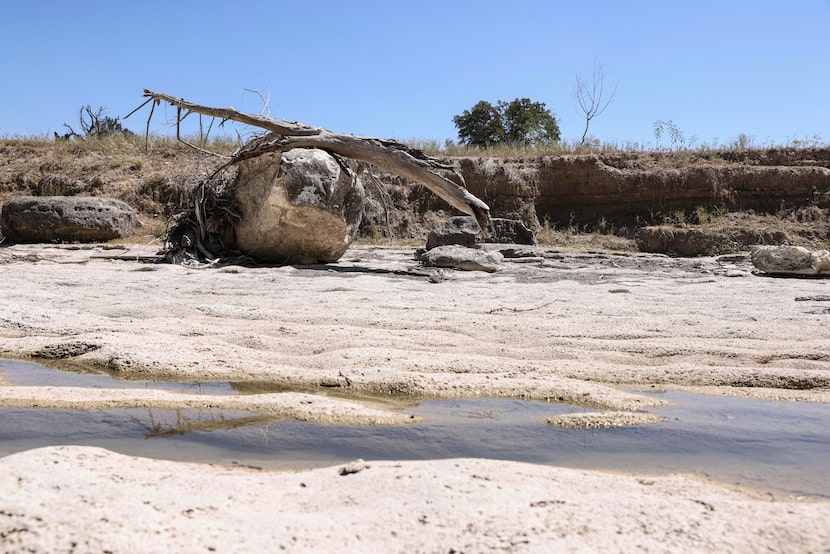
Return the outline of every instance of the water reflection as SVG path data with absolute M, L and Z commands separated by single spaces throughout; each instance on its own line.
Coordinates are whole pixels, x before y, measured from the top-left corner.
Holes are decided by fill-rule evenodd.
M 458 457 L 482 457 L 582 468 L 648 473 L 697 473 L 723 481 L 798 495 L 830 497 L 830 472 L 825 468 L 830 457 L 830 404 L 793 403 L 716 397 L 654 391 L 674 405 L 652 410 L 668 419 L 662 423 L 645 427 L 584 430 L 559 428 L 543 424 L 542 419 L 580 409 L 565 405 L 498 398 L 429 401 L 403 410 L 424 420 L 403 426 L 339 426 L 314 424 L 258 415 L 246 411 L 211 408 L 170 410 L 158 408 L 80 411 L 0 408 L 0 455 L 48 445 L 73 444 L 99 446 L 136 456 L 286 469 L 331 465 L 356 459 L 428 459 Z M 215 382 L 204 387 L 221 389 L 223 385 Z M 237 393 L 225 383 L 229 394 Z
M 263 426 L 278 420 L 278 418 L 241 411 L 212 408 L 200 409 L 171 409 L 148 408 L 144 409 L 132 409 L 126 410 L 128 417 L 135 423 L 146 431 L 144 439 L 172 437 L 189 433 L 197 433 L 217 431 L 230 431 L 244 427 L 256 425 Z M 146 417 L 139 416 L 136 412 L 146 413 Z

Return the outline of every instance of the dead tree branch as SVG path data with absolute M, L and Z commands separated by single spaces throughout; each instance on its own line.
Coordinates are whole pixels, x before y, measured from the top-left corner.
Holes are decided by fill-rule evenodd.
M 594 118 L 602 114 L 616 94 L 618 83 L 614 84 L 609 93 L 606 87 L 605 79 L 606 75 L 604 67 L 595 57 L 590 82 L 576 74 L 573 90 L 578 105 L 585 117 L 585 128 L 580 143 L 585 143 L 590 123 Z
M 449 167 L 419 151 L 393 141 L 335 133 L 322 128 L 284 121 L 265 116 L 240 112 L 232 108 L 216 108 L 192 103 L 179 98 L 145 89 L 144 96 L 152 100 L 154 105 L 165 102 L 178 109 L 178 123 L 191 113 L 202 114 L 253 126 L 270 131 L 271 135 L 262 140 L 253 141 L 249 146 L 240 150 L 226 166 L 258 156 L 267 152 L 283 152 L 296 148 L 316 148 L 374 165 L 390 172 L 422 184 L 452 206 L 465 213 L 475 217 L 484 235 L 488 237 L 489 207 L 465 188 L 442 176 L 438 171 L 446 171 Z

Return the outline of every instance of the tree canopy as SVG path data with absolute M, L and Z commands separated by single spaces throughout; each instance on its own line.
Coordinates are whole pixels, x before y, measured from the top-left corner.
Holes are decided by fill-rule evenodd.
M 484 100 L 480 101 L 469 110 L 453 117 L 454 123 L 458 130 L 458 137 L 461 142 L 473 146 L 487 147 L 501 143 L 528 145 L 539 145 L 557 141 L 561 138 L 557 120 L 543 102 L 533 102 L 527 98 L 517 98 L 511 102 L 499 101 L 495 106 Z

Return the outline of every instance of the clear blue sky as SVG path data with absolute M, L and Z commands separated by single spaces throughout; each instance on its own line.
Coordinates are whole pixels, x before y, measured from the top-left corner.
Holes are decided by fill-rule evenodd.
M 546 104 L 558 118 L 564 139 L 579 139 L 585 121 L 571 93 L 576 73 L 589 78 L 595 58 L 606 67 L 606 84 L 619 86 L 606 112 L 592 121 L 591 134 L 605 142 L 654 143 L 653 122 L 671 120 L 686 136 L 699 142 L 728 141 L 744 133 L 763 145 L 817 136 L 830 143 L 830 0 L 650 1 L 425 1 L 397 2 L 386 0 L 250 1 L 6 1 L 0 2 L 0 28 L 3 83 L 0 89 L 0 136 L 49 134 L 77 121 L 77 109 L 84 104 L 107 107 L 110 116 L 123 116 L 142 102 L 142 89 L 148 88 L 205 104 L 261 112 L 260 98 L 244 89 L 270 94 L 271 116 L 350 133 L 400 139 L 457 139 L 452 117 L 482 100 L 493 102 L 523 97 Z M 130 130 L 143 131 L 148 109 L 123 122 Z M 153 132 L 172 133 L 158 110 L 152 126 Z

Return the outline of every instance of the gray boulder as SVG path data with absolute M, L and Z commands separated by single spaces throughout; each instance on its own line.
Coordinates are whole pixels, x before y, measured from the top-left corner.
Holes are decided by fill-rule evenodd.
M 792 275 L 830 275 L 830 252 L 823 250 L 811 251 L 803 247 L 795 246 L 753 246 L 751 253 L 751 260 L 754 266 L 761 271 L 771 274 Z
M 356 236 L 361 219 L 364 196 L 363 187 L 350 167 L 324 151 L 315 149 L 295 149 L 282 154 L 266 154 L 240 163 L 238 176 L 234 185 L 234 196 L 243 218 L 235 225 L 236 245 L 241 252 L 257 259 L 282 263 L 302 263 L 333 262 L 341 257 Z
M 7 241 L 19 243 L 64 242 L 101 242 L 113 240 L 124 236 L 140 225 L 136 212 L 127 204 L 117 199 L 79 196 L 28 196 L 15 198 L 4 203 L 0 217 L 3 235 Z
M 476 271 L 495 272 L 499 270 L 502 257 L 498 252 L 492 252 L 455 245 L 446 245 L 436 247 L 422 254 L 421 260 L 426 266 L 442 268 L 449 268 L 470 271 Z
M 536 240 L 532 231 L 525 226 L 523 222 L 516 220 L 500 218 L 491 218 L 488 228 L 491 237 L 485 240 L 479 229 L 475 219 L 470 216 L 455 216 L 448 218 L 444 225 L 431 231 L 428 236 L 426 246 L 427 250 L 446 245 L 458 245 L 472 248 L 481 243 L 491 243 L 536 245 Z

